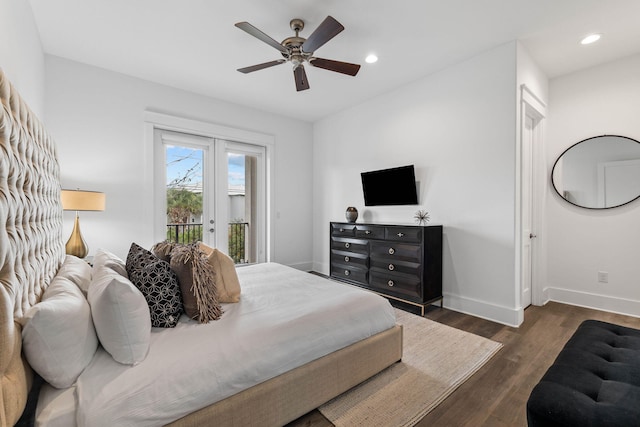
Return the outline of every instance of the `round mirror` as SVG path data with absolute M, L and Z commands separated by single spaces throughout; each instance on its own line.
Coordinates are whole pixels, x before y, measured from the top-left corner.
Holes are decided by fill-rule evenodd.
M 593 209 L 605 209 L 624 205 L 640 197 L 640 142 L 631 138 L 613 135 L 604 135 L 586 139 L 577 143 L 565 150 L 555 162 L 552 172 L 552 182 L 555 190 L 563 199 L 577 206 Z

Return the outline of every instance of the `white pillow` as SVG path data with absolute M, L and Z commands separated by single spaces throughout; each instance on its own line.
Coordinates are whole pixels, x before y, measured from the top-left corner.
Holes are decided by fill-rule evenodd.
M 42 301 L 29 309 L 22 320 L 23 326 L 22 335 L 24 352 L 30 364 L 48 383 L 57 388 L 66 388 L 71 386 L 89 363 L 96 351 L 98 342 L 91 317 L 90 307 L 78 286 L 67 278 L 57 275 L 43 294 Z
M 151 322 L 149 308 L 143 295 L 128 279 L 107 266 L 102 265 L 94 273 L 88 292 L 88 300 L 91 307 L 95 328 L 99 339 L 103 347 L 118 362 L 123 364 L 134 365 L 144 360 L 148 352 L 150 340 Z
M 108 267 L 125 277 L 128 277 L 127 272 L 125 266 L 125 262 L 120 258 L 114 254 L 99 247 L 93 259 L 93 266 L 96 271 L 101 267 L 104 266 Z
M 92 268 L 87 261 L 71 255 L 66 255 L 65 261 L 58 271 L 56 275 L 67 278 L 77 285 L 86 297 L 87 291 L 91 280 Z

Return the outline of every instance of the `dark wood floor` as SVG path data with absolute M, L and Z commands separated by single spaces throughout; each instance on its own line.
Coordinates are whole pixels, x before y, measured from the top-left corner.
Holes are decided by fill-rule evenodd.
M 421 427 L 432 426 L 526 426 L 526 402 L 532 389 L 553 362 L 564 344 L 583 320 L 596 319 L 640 329 L 640 319 L 589 309 L 556 303 L 549 303 L 542 307 L 531 306 L 525 310 L 525 320 L 521 328 L 513 328 L 453 311 L 432 306 L 425 315 L 429 319 L 503 343 L 504 347 L 484 366 L 443 402 L 417 424 Z M 317 427 L 329 427 L 334 426 L 316 410 L 291 423 L 288 427 L 312 426 Z

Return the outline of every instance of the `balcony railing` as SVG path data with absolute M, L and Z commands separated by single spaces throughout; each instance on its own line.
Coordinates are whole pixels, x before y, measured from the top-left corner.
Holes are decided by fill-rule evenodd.
M 188 223 L 182 224 L 167 224 L 167 240 L 171 242 L 187 244 L 202 240 L 203 226 L 202 224 Z
M 244 222 L 228 223 L 228 254 L 233 259 L 236 264 L 248 263 L 249 262 L 246 243 L 246 236 L 248 235 L 249 223 Z
M 247 263 L 249 262 L 246 244 L 246 236 L 248 235 L 249 223 L 239 223 L 235 222 L 228 224 L 228 254 L 233 259 L 236 264 Z M 203 233 L 203 224 L 187 223 L 185 224 L 167 224 L 167 233 L 166 237 L 168 241 L 185 244 L 193 243 L 198 241 L 202 241 Z

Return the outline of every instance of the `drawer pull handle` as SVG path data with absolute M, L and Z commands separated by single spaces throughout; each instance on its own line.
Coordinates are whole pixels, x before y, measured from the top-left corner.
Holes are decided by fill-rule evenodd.
M 350 275 L 350 271 L 349 270 L 345 270 L 344 272 L 345 276 L 349 276 Z
M 391 271 L 395 270 L 395 266 L 393 264 L 389 264 L 388 269 Z
M 391 255 L 393 255 L 395 252 L 394 248 L 389 248 L 388 253 Z
M 393 287 L 395 284 L 393 280 L 389 280 L 388 282 L 388 286 Z
M 349 256 L 345 256 L 344 258 L 345 262 L 349 262 L 350 261 L 350 257 Z
M 370 230 L 366 230 L 365 233 L 367 235 L 371 234 L 371 231 Z
M 340 228 L 340 232 L 344 232 L 344 228 Z
M 401 238 L 402 237 L 404 236 L 404 233 L 401 233 L 401 232 L 396 235 Z
M 350 243 L 346 242 L 348 243 L 345 243 L 345 248 L 348 248 L 346 249 L 350 248 Z

